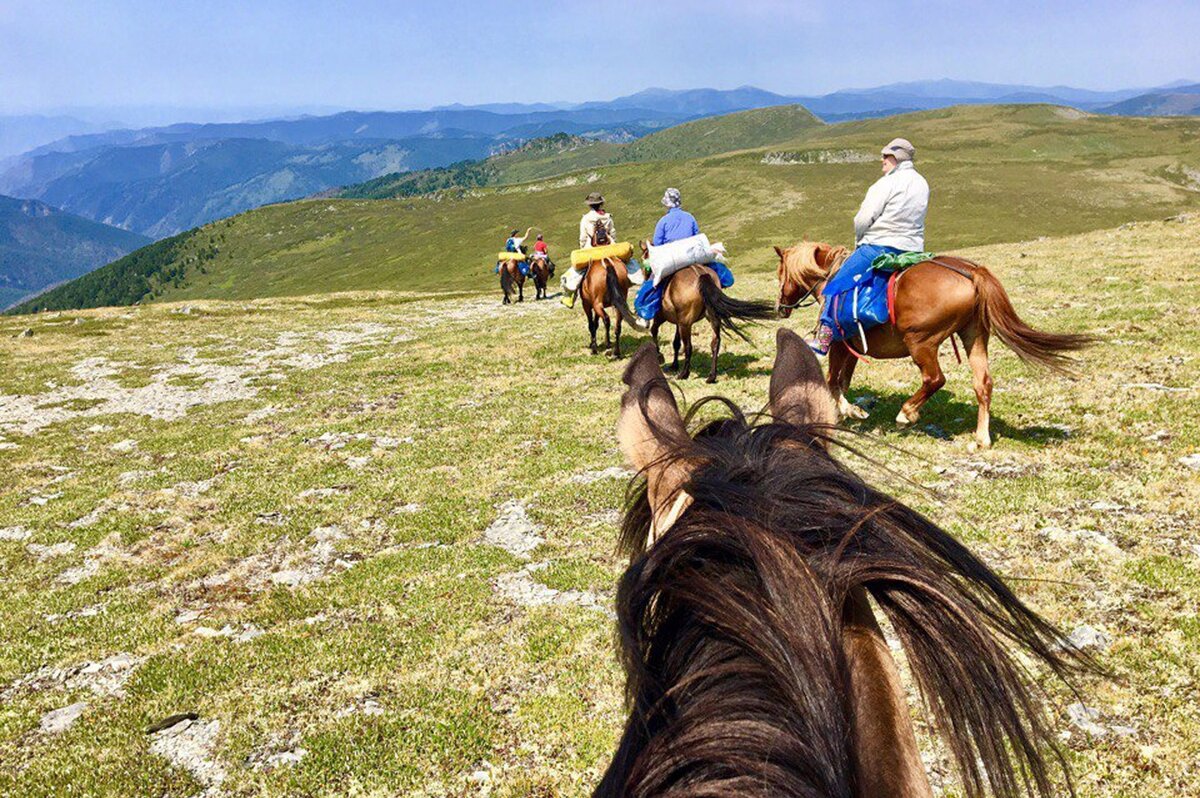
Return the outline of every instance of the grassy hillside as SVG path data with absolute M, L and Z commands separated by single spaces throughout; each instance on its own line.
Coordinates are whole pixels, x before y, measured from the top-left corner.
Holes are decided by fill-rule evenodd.
M 623 564 L 612 554 L 625 487 L 613 435 L 621 366 L 587 354 L 583 318 L 552 301 L 502 308 L 498 296 L 417 299 L 404 294 L 364 292 L 293 299 L 205 301 L 0 319 L 0 794 L 26 796 L 230 795 L 587 796 L 611 754 L 624 717 L 610 606 Z M 1047 679 L 1054 731 L 1064 742 L 1081 798 L 1180 798 L 1200 779 L 1196 671 L 1200 656 L 1200 481 L 1182 459 L 1200 453 L 1200 337 L 1186 334 L 1200 297 L 1200 222 L 1193 219 L 965 250 L 995 268 L 1023 316 L 1037 326 L 1100 335 L 1075 381 L 1033 371 L 995 345 L 994 450 L 969 451 L 975 408 L 968 370 L 943 353 L 949 381 L 914 429 L 899 432 L 891 422 L 918 375 L 905 361 L 860 365 L 852 397 L 874 408 L 855 441 L 904 478 L 887 486 L 955 532 L 1007 577 L 1019 596 L 1068 631 L 1087 624 L 1110 639 L 1097 653 L 1116 678 L 1086 681 L 1077 697 Z M 681 385 L 689 402 L 713 390 L 750 410 L 763 406 L 772 358 L 773 324 L 752 331 L 753 344 L 728 343 L 718 386 Z M 249 215 L 226 228 L 272 218 L 260 231 L 296 243 L 285 223 L 327 218 L 360 237 L 370 209 L 404 204 L 323 202 Z M 734 289 L 742 297 L 772 295 L 772 275 L 748 272 Z M 944 751 L 925 750 L 934 780 L 952 797 Z M 342 242 L 314 248 L 322 271 L 335 271 Z M 1070 719 L 1079 700 L 1097 713 L 1092 727 Z M 154 734 L 146 729 L 179 712 L 195 718 Z M 811 309 L 788 323 L 799 331 L 812 323 Z M 868 475 L 887 481 L 884 469 L 857 463 Z
M 148 243 L 150 239 L 136 233 L 85 219 L 37 201 L 0 196 L 0 309 L 8 306 L 21 298 L 51 285 L 72 279 Z
M 157 266 L 164 278 L 149 275 L 147 299 L 242 298 L 297 295 L 346 290 L 493 291 L 492 256 L 511 228 L 535 225 L 558 255 L 575 247 L 583 196 L 594 189 L 604 192 L 621 238 L 648 236 L 662 209 L 658 201 L 665 186 L 678 186 L 709 237 L 726 242 L 735 268 L 741 272 L 774 268 L 772 246 L 808 237 L 850 244 L 851 219 L 867 187 L 878 177 L 877 149 L 896 134 L 916 142 L 920 169 L 933 185 L 926 244 L 932 250 L 1075 233 L 1200 208 L 1200 188 L 1191 176 L 1200 165 L 1200 120 L 1098 117 L 1050 106 L 972 106 L 818 128 L 769 147 L 701 158 L 607 165 L 526 183 L 386 201 L 320 199 L 267 207 L 199 229 L 196 247 L 165 254 Z M 81 304 L 65 290 L 48 294 L 25 309 L 73 307 Z M 198 260 L 211 238 L 217 249 L 210 260 Z

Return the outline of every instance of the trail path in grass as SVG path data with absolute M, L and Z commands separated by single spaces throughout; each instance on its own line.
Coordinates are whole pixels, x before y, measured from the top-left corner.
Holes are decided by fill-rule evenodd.
M 588 354 L 583 316 L 550 301 L 502 307 L 489 279 L 478 297 L 432 299 L 385 293 L 113 309 L 0 320 L 0 776 L 0 795 L 125 794 L 587 795 L 607 761 L 623 719 L 621 680 L 612 649 L 612 595 L 623 565 L 612 552 L 628 478 L 613 436 L 622 365 Z M 857 462 L 880 482 L 950 528 L 1011 579 L 1021 596 L 1099 653 L 1118 679 L 1086 683 L 1079 698 L 1046 681 L 1082 796 L 1179 796 L 1200 780 L 1200 618 L 1200 469 L 1200 340 L 1192 332 L 1200 291 L 1200 221 L 1133 224 L 1120 230 L 970 250 L 1000 275 L 1022 315 L 1035 326 L 1100 334 L 1074 380 L 1033 371 L 995 344 L 994 450 L 971 451 L 975 409 L 968 370 L 943 352 L 949 382 L 913 429 L 900 431 L 890 421 L 917 383 L 912 364 L 879 362 L 860 368 L 851 398 L 872 409 L 855 440 L 899 476 Z M 728 340 L 718 385 L 682 384 L 687 401 L 716 392 L 751 410 L 762 407 L 772 358 L 773 324 L 753 331 L 753 345 Z M 774 296 L 769 276 L 746 275 L 733 290 L 737 296 Z M 947 762 L 930 746 L 929 769 L 942 784 Z M 697 353 L 694 373 L 706 373 L 707 354 Z M 628 353 L 645 337 L 626 336 Z

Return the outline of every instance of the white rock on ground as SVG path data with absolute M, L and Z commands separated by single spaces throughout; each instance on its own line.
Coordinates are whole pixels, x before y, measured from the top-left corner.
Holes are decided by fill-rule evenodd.
M 1108 650 L 1112 643 L 1111 638 L 1103 632 L 1089 625 L 1081 625 L 1076 627 L 1068 637 L 1067 642 L 1073 647 L 1080 650 L 1095 649 L 1102 652 Z
M 17 542 L 26 540 L 31 536 L 31 532 L 26 528 L 19 526 L 0 528 L 0 541 L 13 541 Z
M 498 516 L 483 534 L 483 543 L 499 547 L 518 557 L 527 558 L 531 552 L 545 541 L 538 533 L 540 529 L 529 518 L 525 507 L 520 501 L 512 500 L 501 505 Z
M 72 552 L 76 549 L 76 544 L 72 542 L 68 541 L 50 545 L 46 545 L 33 543 L 27 544 L 26 549 L 30 554 L 43 561 L 53 557 L 63 556 Z
M 78 702 L 44 714 L 39 722 L 41 731 L 51 734 L 58 734 L 68 729 L 81 716 L 88 706 L 88 702 Z
M 1180 458 L 1178 462 L 1188 468 L 1195 470 L 1200 470 L 1200 453 L 1188 455 Z
M 536 581 L 531 572 L 541 569 L 536 565 L 527 567 L 518 572 L 499 575 L 494 581 L 495 588 L 500 595 L 519 606 L 545 606 L 554 605 L 563 606 L 572 605 L 607 611 L 603 598 L 593 593 L 582 591 L 560 591 Z
M 206 721 L 185 719 L 154 734 L 150 749 L 154 753 L 165 758 L 175 766 L 186 770 L 199 782 L 207 788 L 204 795 L 217 795 L 220 785 L 227 779 L 227 773 L 223 766 L 213 758 L 220 730 L 219 720 Z
M 601 470 L 589 471 L 574 475 L 567 480 L 569 484 L 590 484 L 599 481 L 609 479 L 628 479 L 636 473 L 623 467 L 615 466 Z

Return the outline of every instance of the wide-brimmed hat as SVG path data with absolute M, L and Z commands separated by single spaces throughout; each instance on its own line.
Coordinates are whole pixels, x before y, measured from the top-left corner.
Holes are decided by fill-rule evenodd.
M 589 206 L 601 205 L 605 203 L 604 197 L 598 192 L 592 192 L 585 198 L 585 204 Z
M 911 142 L 903 138 L 895 138 L 882 149 L 881 155 L 892 155 L 898 162 L 913 160 L 915 153 L 915 149 Z

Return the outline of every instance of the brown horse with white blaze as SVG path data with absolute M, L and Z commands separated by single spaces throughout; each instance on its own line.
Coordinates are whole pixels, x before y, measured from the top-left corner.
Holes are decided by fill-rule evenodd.
M 725 400 L 730 414 L 689 432 L 691 413 L 682 416 L 649 342 L 630 359 L 617 428 L 619 446 L 643 478 L 625 514 L 619 548 L 631 558 L 617 594 L 618 631 L 629 715 L 620 743 L 595 793 L 596 798 L 736 795 L 757 798 L 932 798 L 900 676 L 875 614 L 886 616 L 905 654 L 932 729 L 951 752 L 966 798 L 1046 798 L 1074 792 L 1025 657 L 1065 679 L 1096 664 L 1065 642 L 1061 633 L 1027 607 L 987 565 L 936 524 L 862 481 L 831 455 L 836 411 L 815 357 L 798 335 L 780 329 L 766 415 L 751 419 Z M 1059 787 L 1051 775 L 1055 759 L 1065 768 Z
M 500 282 L 503 294 L 502 304 L 511 304 L 514 285 L 517 292 L 517 302 L 523 302 L 523 285 L 525 281 L 525 275 L 521 272 L 518 260 L 506 260 L 501 262 L 500 271 Z
M 986 267 L 960 257 L 942 256 L 908 267 L 894 278 L 893 321 L 868 329 L 864 342 L 855 337 L 830 347 L 828 384 L 841 415 L 865 419 L 866 412 L 849 402 L 845 396 L 858 360 L 863 351 L 873 357 L 889 359 L 911 357 L 922 374 L 922 385 L 902 406 L 896 420 L 901 426 L 917 422 L 922 405 L 946 383 L 939 361 L 939 348 L 945 340 L 957 334 L 963 345 L 972 371 L 978 410 L 975 438 L 980 446 L 990 446 L 990 404 L 993 384 L 989 369 L 988 342 L 993 333 L 1024 361 L 1066 374 L 1070 360 L 1064 353 L 1080 350 L 1095 340 L 1089 335 L 1052 333 L 1034 329 L 1020 319 L 1000 281 Z M 807 301 L 816 302 L 822 289 L 848 256 L 846 248 L 817 242 L 806 242 L 785 249 L 778 247 L 779 313 L 784 318 Z

